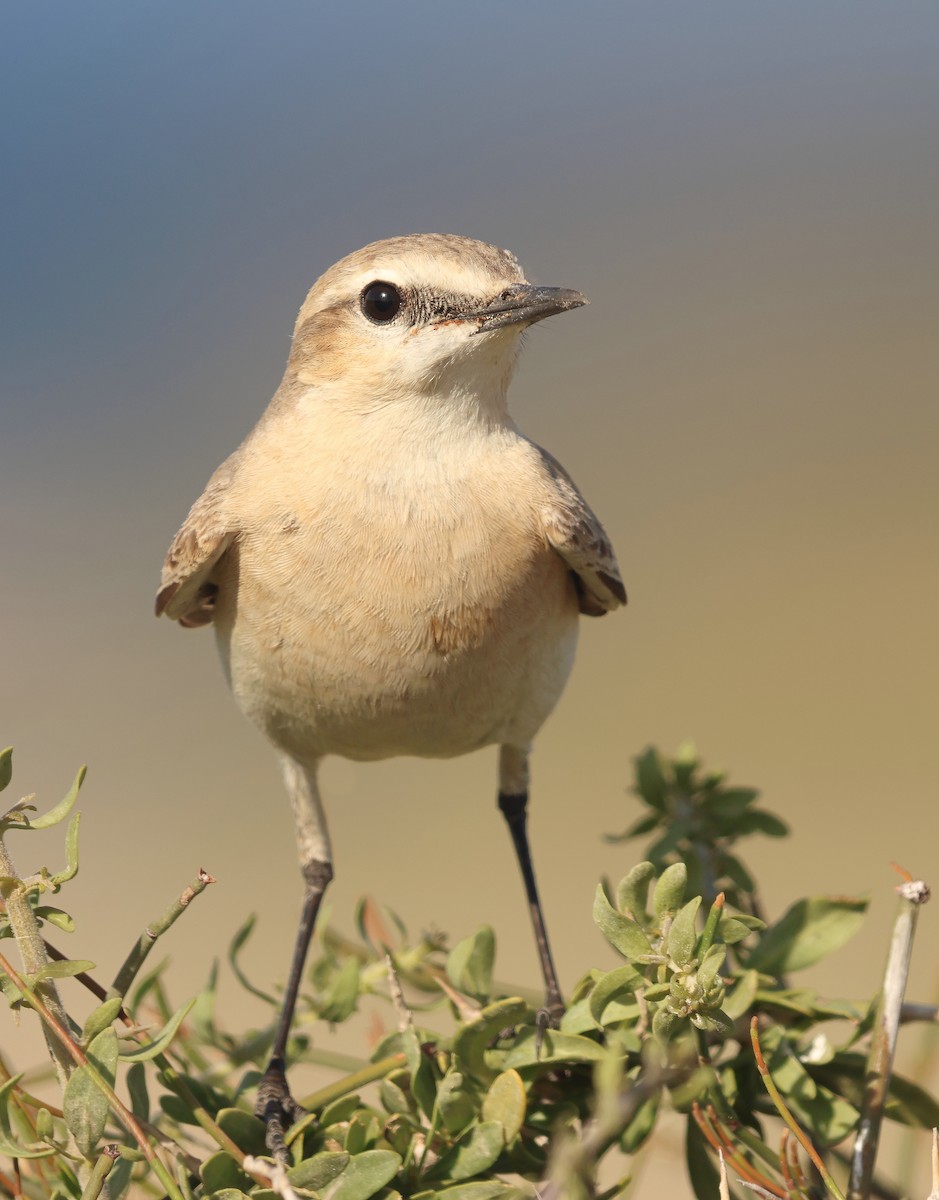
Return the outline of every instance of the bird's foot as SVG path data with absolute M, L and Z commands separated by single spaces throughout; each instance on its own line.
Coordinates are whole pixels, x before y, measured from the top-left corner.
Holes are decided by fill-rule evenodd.
M 293 1098 L 287 1085 L 284 1060 L 276 1056 L 271 1059 L 258 1087 L 255 1115 L 264 1121 L 266 1131 L 265 1140 L 268 1149 L 279 1164 L 286 1169 L 290 1164 L 285 1138 L 286 1133 L 293 1124 L 308 1114 Z

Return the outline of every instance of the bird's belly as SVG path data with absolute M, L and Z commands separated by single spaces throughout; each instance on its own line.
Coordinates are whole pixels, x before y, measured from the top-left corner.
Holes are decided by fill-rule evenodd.
M 338 547 L 319 540 L 306 551 L 271 557 L 268 537 L 263 560 L 247 538 L 234 553 L 221 580 L 215 623 L 221 652 L 239 705 L 279 748 L 302 762 L 332 753 L 355 759 L 375 759 L 400 755 L 452 757 L 491 743 L 527 744 L 556 703 L 572 666 L 577 630 L 577 599 L 564 562 L 543 543 L 529 536 L 493 550 L 493 543 L 432 560 L 405 540 L 392 546 Z

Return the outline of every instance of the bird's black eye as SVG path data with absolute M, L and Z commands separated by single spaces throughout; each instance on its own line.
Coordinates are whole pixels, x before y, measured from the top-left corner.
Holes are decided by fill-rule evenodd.
M 378 323 L 388 323 L 398 314 L 402 304 L 401 294 L 395 286 L 387 282 L 377 281 L 368 285 L 361 294 L 361 307 L 364 314 L 372 321 Z

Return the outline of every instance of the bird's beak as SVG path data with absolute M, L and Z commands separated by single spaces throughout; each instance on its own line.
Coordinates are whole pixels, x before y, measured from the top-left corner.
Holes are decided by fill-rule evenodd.
M 486 307 L 461 313 L 458 319 L 468 321 L 479 321 L 479 327 L 474 333 L 482 333 L 512 325 L 530 325 L 552 315 L 587 304 L 587 300 L 578 290 L 522 284 L 508 287 Z

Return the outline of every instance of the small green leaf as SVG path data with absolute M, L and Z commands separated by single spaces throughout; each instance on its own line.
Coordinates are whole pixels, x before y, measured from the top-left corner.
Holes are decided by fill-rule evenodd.
M 698 967 L 697 974 L 698 983 L 701 988 L 706 990 L 711 988 L 723 968 L 726 957 L 726 951 L 724 945 L 718 944 L 711 947 Z
M 386 1111 L 390 1114 L 409 1114 L 412 1110 L 412 1105 L 406 1093 L 395 1083 L 391 1079 L 387 1078 L 381 1081 L 379 1092 L 381 1102 Z
M 66 837 L 66 867 L 61 871 L 51 876 L 50 881 L 53 890 L 57 890 L 66 882 L 71 879 L 77 874 L 79 865 L 78 852 L 78 837 L 81 814 L 75 813 L 70 822 Z
M 654 811 L 633 822 L 622 834 L 603 834 L 603 840 L 608 843 L 617 844 L 644 835 L 657 827 L 663 819 L 659 812 Z
M 756 789 L 746 788 L 721 789 L 702 800 L 699 807 L 702 812 L 714 817 L 735 819 L 741 816 L 758 797 L 759 793 Z
M 648 939 L 638 924 L 615 910 L 607 898 L 602 885 L 598 885 L 593 908 L 593 917 L 607 941 L 625 957 L 633 959 L 649 954 L 652 948 Z
M 350 1163 L 350 1155 L 344 1152 L 323 1151 L 310 1157 L 288 1171 L 288 1181 L 294 1186 L 316 1191 L 324 1188 L 342 1173 Z
M 758 987 L 758 973 L 748 969 L 739 979 L 726 997 L 723 1006 L 729 1017 L 736 1020 L 751 1010 L 755 1000 Z
M 225 1188 L 233 1188 L 237 1190 L 249 1190 L 255 1183 L 241 1170 L 237 1162 L 226 1152 L 220 1150 L 209 1157 L 200 1165 L 199 1172 L 206 1194 L 215 1193 Z
M 150 1108 L 145 1067 L 141 1062 L 129 1067 L 125 1077 L 133 1114 L 140 1120 L 149 1121 Z M 263 1144 L 258 1153 L 264 1152 Z
M 467 1081 L 461 1072 L 451 1069 L 444 1077 L 437 1089 L 436 1106 L 444 1125 L 449 1133 L 454 1134 L 461 1133 L 476 1115 L 477 1103 L 476 1094 L 467 1088 Z
M 81 1036 L 82 1045 L 89 1045 L 98 1033 L 109 1027 L 117 1017 L 122 1005 L 122 997 L 114 997 L 107 1000 L 92 1010 L 84 1023 Z
M 10 784 L 12 777 L 12 764 L 13 746 L 0 750 L 0 791 L 3 791 Z
M 60 822 L 69 814 L 77 799 L 87 768 L 83 766 L 79 770 L 70 790 L 60 802 L 45 814 L 30 819 L 29 826 L 34 829 L 44 829 L 52 827 Z
M 693 959 L 697 941 L 696 918 L 701 902 L 701 896 L 696 896 L 681 908 L 675 917 L 669 930 L 667 940 L 667 952 L 672 961 L 680 967 L 688 967 Z M 724 952 L 722 948 L 718 948 L 719 955 L 722 959 Z
M 483 926 L 474 934 L 460 941 L 449 954 L 446 966 L 447 974 L 452 984 L 461 991 L 482 1000 L 488 999 L 491 989 L 491 982 L 495 953 L 495 934 L 491 927 Z
M 846 943 L 860 929 L 867 906 L 867 899 L 861 898 L 819 896 L 799 901 L 790 907 L 780 920 L 767 930 L 747 960 L 747 966 L 767 974 L 784 974 L 810 966 Z
M 629 914 L 640 924 L 646 924 L 648 917 L 646 906 L 649 884 L 655 873 L 655 867 L 651 862 L 645 861 L 635 865 L 619 883 L 616 898 L 619 911 Z
M 352 1158 L 329 1192 L 329 1200 L 367 1200 L 378 1192 L 393 1179 L 401 1165 L 401 1158 L 393 1152 L 382 1150 L 369 1150 Z
M 499 1121 L 484 1121 L 468 1130 L 426 1173 L 427 1180 L 440 1179 L 459 1181 L 468 1179 L 490 1169 L 499 1157 L 505 1145 L 503 1127 Z
M 265 1142 L 265 1127 L 263 1121 L 252 1114 L 236 1108 L 221 1108 L 216 1115 L 215 1120 L 224 1133 L 246 1154 L 261 1155 L 267 1153 Z
M 745 939 L 753 930 L 747 924 L 733 917 L 725 916 L 720 919 L 718 927 L 718 936 L 725 945 L 734 945 Z
M 0 1133 L 10 1140 L 14 1137 L 10 1120 L 9 1105 L 14 1090 L 23 1076 L 23 1071 L 6 1080 L 0 1087 Z
M 188 1014 L 195 1002 L 194 997 L 179 1008 L 166 1024 L 153 1038 L 149 1043 L 121 1053 L 120 1057 L 121 1061 L 132 1063 L 148 1061 L 164 1052 L 176 1034 L 182 1022 Z
M 325 1129 L 349 1120 L 361 1103 L 360 1097 L 356 1092 L 339 1098 L 326 1106 L 319 1115 L 318 1124 Z
M 0 1155 L 14 1159 L 39 1159 L 49 1157 L 53 1155 L 61 1155 L 61 1151 L 57 1147 L 51 1146 L 22 1146 L 15 1142 L 0 1137 Z
M 334 1024 L 344 1022 L 356 1009 L 359 995 L 360 977 L 360 965 L 354 957 L 348 957 L 343 962 L 318 1004 L 318 1013 L 323 1020 Z
M 682 904 L 687 882 L 687 868 L 684 862 L 677 862 L 666 868 L 657 881 L 653 891 L 653 912 L 660 922 L 663 917 L 677 912 Z
M 70 1076 L 65 1088 L 63 1100 L 63 1112 L 68 1129 L 84 1157 L 91 1158 L 104 1132 L 109 1112 L 109 1100 L 89 1066 L 79 1066 Z M 87 1054 L 92 1066 L 108 1085 L 113 1085 L 118 1057 L 117 1037 L 113 1029 L 107 1028 L 98 1034 L 88 1047 Z
M 628 964 L 607 973 L 598 980 L 589 998 L 589 1010 L 597 1025 L 601 1025 L 604 1012 L 610 1002 L 626 994 L 634 995 L 637 988 L 644 986 L 647 981 L 635 968 Z
M 47 921 L 64 932 L 69 933 L 74 932 L 76 926 L 74 920 L 69 914 L 58 908 L 39 904 L 34 910 L 35 916 L 42 921 Z
M 762 833 L 768 836 L 778 838 L 788 836 L 789 828 L 787 824 L 776 816 L 763 810 L 756 810 L 745 813 L 735 820 L 733 824 L 734 832 L 739 835 L 743 834 Z
M 436 1099 L 436 1078 L 429 1060 L 423 1051 L 421 1042 L 415 1029 L 409 1026 L 383 1038 L 373 1053 L 373 1058 L 380 1058 L 396 1053 L 404 1053 L 410 1080 L 411 1093 L 423 1113 L 430 1119 Z
M 476 1181 L 460 1184 L 427 1194 L 428 1198 L 432 1194 L 436 1200 L 527 1200 L 530 1194 L 510 1185 L 497 1180 L 490 1181 Z
M 32 986 L 46 979 L 59 979 L 73 977 L 79 974 L 85 973 L 95 968 L 96 964 L 89 960 L 66 960 L 55 960 L 45 964 L 37 971 L 26 978 Z
M 377 1115 L 368 1109 L 361 1109 L 353 1115 L 348 1124 L 345 1139 L 345 1150 L 352 1155 L 357 1155 L 373 1147 L 381 1131 L 381 1126 Z
M 506 1145 L 518 1135 L 524 1121 L 527 1103 L 526 1089 L 520 1075 L 514 1070 L 509 1069 L 502 1072 L 492 1083 L 482 1103 L 481 1114 L 484 1121 L 498 1121 L 503 1126 Z
M 727 1015 L 720 1009 L 702 1010 L 692 1014 L 691 1021 L 697 1028 L 709 1032 L 714 1032 L 727 1037 L 734 1032 L 734 1024 Z
M 649 746 L 634 760 L 636 784 L 636 792 L 651 806 L 660 812 L 665 810 L 667 796 L 667 784 L 659 755 L 654 747 Z
M 228 960 L 233 972 L 241 985 L 250 993 L 276 1008 L 279 1004 L 277 998 L 253 985 L 244 973 L 239 960 L 240 952 L 252 934 L 257 919 L 255 914 L 251 914 L 236 932 L 229 946 L 228 953 Z
M 559 1062 L 590 1062 L 603 1060 L 608 1053 L 604 1047 L 590 1038 L 575 1034 L 567 1034 L 552 1030 L 545 1030 L 539 1054 L 536 1045 L 537 1041 L 535 1029 L 526 1028 L 520 1032 L 513 1046 L 507 1054 L 503 1064 L 505 1069 L 548 1065 Z

